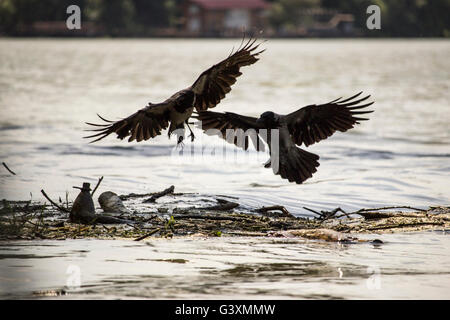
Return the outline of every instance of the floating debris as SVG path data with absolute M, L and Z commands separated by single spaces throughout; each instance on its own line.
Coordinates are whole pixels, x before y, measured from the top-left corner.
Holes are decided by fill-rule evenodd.
M 83 188 L 75 187 L 81 190 L 74 202 L 70 213 L 69 218 L 71 222 L 79 223 L 88 224 L 96 219 L 95 212 L 95 208 L 93 200 L 90 191 L 91 191 L 90 187 L 90 183 L 83 183 Z
M 270 236 L 293 237 L 350 243 L 365 241 L 377 246 L 383 243 L 378 240 L 358 240 L 356 234 L 433 230 L 450 230 L 450 207 L 432 207 L 428 210 L 400 207 L 409 211 L 391 211 L 399 207 L 390 207 L 363 209 L 349 213 L 339 208 L 330 211 L 322 210 L 316 218 L 304 218 L 295 216 L 282 206 L 255 208 L 240 205 L 237 200 L 224 200 L 224 196 L 198 194 L 174 193 L 172 186 L 160 192 L 119 196 L 110 191 L 102 193 L 99 198 L 99 203 L 108 216 L 97 214 L 91 196 L 89 183 L 84 183 L 80 193 L 70 209 L 68 199 L 66 209 L 55 203 L 43 192 L 44 196 L 50 201 L 50 205 L 29 201 L 15 202 L 4 200 L 0 203 L 0 239 L 66 239 L 70 238 L 125 239 L 141 241 L 151 237 L 177 237 L 181 236 L 202 237 L 259 237 Z M 170 198 L 160 203 L 156 201 L 143 203 L 146 199 L 155 195 L 154 200 L 169 194 Z M 105 224 L 116 224 L 110 227 Z M 216 204 L 207 205 L 212 202 Z
M 104 192 L 99 196 L 98 201 L 100 205 L 104 212 L 110 213 L 129 214 L 130 210 L 126 208 L 119 196 L 113 192 L 109 191 L 105 191 L 107 192 Z

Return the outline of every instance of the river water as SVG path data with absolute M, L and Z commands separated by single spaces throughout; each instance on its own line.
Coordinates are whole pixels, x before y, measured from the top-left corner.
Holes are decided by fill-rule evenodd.
M 228 96 L 214 110 L 229 111 L 255 116 L 267 110 L 287 113 L 305 105 L 325 103 L 341 96 L 350 96 L 360 91 L 370 94 L 375 102 L 370 120 L 345 133 L 339 133 L 307 149 L 321 156 L 319 171 L 302 185 L 291 184 L 262 167 L 267 155 L 263 154 L 257 159 L 244 160 L 224 161 L 219 156 L 197 161 L 173 159 L 172 154 L 176 141 L 168 139 L 165 132 L 153 141 L 132 143 L 109 137 L 97 144 L 87 144 L 84 121 L 97 122 L 96 112 L 111 120 L 127 116 L 148 103 L 161 101 L 176 91 L 190 85 L 203 70 L 227 56 L 232 47 L 240 44 L 238 40 L 0 40 L 0 158 L 18 175 L 13 177 L 4 168 L 0 170 L 0 198 L 29 200 L 31 191 L 33 199 L 39 199 L 42 187 L 51 195 L 64 197 L 67 190 L 72 200 L 78 192 L 71 187 L 88 181 L 94 184 L 101 175 L 105 176 L 101 188 L 119 193 L 159 191 L 173 184 L 178 192 L 198 192 L 238 196 L 241 202 L 250 205 L 282 204 L 295 214 L 308 215 L 303 206 L 315 209 L 328 209 L 340 206 L 346 209 L 387 205 L 408 205 L 421 207 L 450 204 L 449 180 L 450 164 L 450 89 L 449 41 L 425 40 L 270 40 L 262 45 L 266 50 L 256 64 L 242 69 L 243 73 Z M 197 130 L 197 145 L 223 143 L 218 137 L 205 137 Z
M 158 239 L 141 242 L 108 240 L 25 241 L 12 243 L 0 242 L 0 299 L 12 298 L 119 299 L 147 298 L 154 299 L 385 299 L 450 299 L 450 236 L 441 230 L 417 234 L 395 234 L 375 235 L 385 243 L 381 246 L 364 243 L 350 245 L 293 239 L 261 238 L 206 238 Z M 374 235 L 364 235 L 360 238 L 374 239 Z
M 94 184 L 100 176 L 104 176 L 99 192 L 110 190 L 119 194 L 160 191 L 173 184 L 177 191 L 235 196 L 246 206 L 282 204 L 295 215 L 311 215 L 303 207 L 319 210 L 340 207 L 347 210 L 388 205 L 406 205 L 424 208 L 431 205 L 450 205 L 449 179 L 450 167 L 450 63 L 450 41 L 443 40 L 270 40 L 262 45 L 266 50 L 256 64 L 245 68 L 230 94 L 214 109 L 256 116 L 267 110 L 285 114 L 308 104 L 318 104 L 364 91 L 375 101 L 370 120 L 345 133 L 340 133 L 307 149 L 321 156 L 319 171 L 302 185 L 291 184 L 261 166 L 267 155 L 248 157 L 239 151 L 233 161 L 213 156 L 195 160 L 173 157 L 175 139 L 169 140 L 165 133 L 152 141 L 128 143 L 109 137 L 96 144 L 87 144 L 84 122 L 96 122 L 96 112 L 109 119 L 123 118 L 150 102 L 162 101 L 176 91 L 192 84 L 201 72 L 227 55 L 239 40 L 99 40 L 1 39 L 0 47 L 0 157 L 17 175 L 13 176 L 0 166 L 0 198 L 15 200 L 42 199 L 39 190 L 43 189 L 54 198 L 75 198 L 77 191 L 71 187 L 88 181 Z M 298 241 L 280 242 L 264 239 L 198 241 L 183 239 L 142 244 L 98 241 L 30 242 L 2 244 L 0 264 L 3 296 L 30 296 L 33 290 L 64 287 L 68 265 L 79 265 L 83 276 L 82 293 L 73 292 L 72 296 L 117 297 L 285 297 L 449 298 L 449 235 L 432 233 L 409 235 L 384 235 L 389 244 L 380 248 L 361 245 L 347 247 Z M 367 281 L 374 270 L 381 270 L 382 289 L 367 290 Z M 215 137 L 206 137 L 197 129 L 195 145 L 213 146 L 223 142 Z M 185 263 L 158 261 L 154 259 L 185 259 Z M 160 290 L 168 280 L 168 291 Z M 13 280 L 23 275 L 23 282 Z M 187 277 L 177 277 L 182 271 Z M 192 282 L 199 285 L 191 290 Z

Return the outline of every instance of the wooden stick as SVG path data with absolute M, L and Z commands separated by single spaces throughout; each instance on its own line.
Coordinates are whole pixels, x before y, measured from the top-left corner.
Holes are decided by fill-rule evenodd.
M 407 206 L 387 206 L 389 207 L 372 208 L 374 209 L 368 208 L 364 208 L 348 214 L 356 214 L 360 212 L 369 211 L 376 211 L 390 209 L 408 209 L 420 211 L 425 212 L 428 210 Z
M 13 175 L 16 175 L 16 173 L 11 170 L 6 164 L 5 162 L 2 162 L 3 166 Z
M 278 205 L 273 205 L 275 206 L 262 207 L 258 209 L 256 209 L 256 211 L 261 213 L 265 213 L 269 211 L 274 211 L 278 210 L 287 215 L 292 216 L 292 215 L 284 206 Z
M 119 198 L 124 201 L 129 199 L 132 198 L 139 198 L 151 196 L 152 197 L 156 195 L 160 194 L 167 190 L 167 189 L 161 192 L 156 192 L 141 194 L 132 193 L 125 195 L 119 195 Z M 185 195 L 194 194 L 196 193 L 171 193 L 174 195 Z M 171 186 L 169 189 L 172 187 L 174 187 L 175 186 Z
M 174 190 L 174 186 L 172 184 L 172 186 L 160 192 L 154 194 L 149 198 L 143 201 L 143 203 L 153 203 L 159 198 L 164 196 L 168 194 L 172 194 Z
M 99 186 L 102 181 L 104 177 L 103 175 L 98 181 L 98 182 L 91 194 L 92 197 Z
M 427 212 L 427 210 L 412 207 L 408 206 L 386 206 L 388 207 L 372 208 L 363 208 L 353 212 L 348 213 L 340 208 L 335 209 L 330 211 L 326 211 L 322 210 L 320 213 L 314 210 L 304 207 L 303 208 L 318 215 L 319 215 L 319 219 L 326 220 L 332 218 L 339 218 L 343 216 L 347 216 L 348 217 L 355 214 L 362 216 L 365 218 L 381 218 L 391 216 L 396 216 L 391 213 L 384 213 L 372 214 L 369 212 L 391 209 L 408 209 L 415 210 L 423 212 Z M 338 216 L 336 215 L 340 210 L 343 214 Z
M 212 220 L 222 220 L 241 221 L 246 221 L 250 219 L 245 218 L 229 216 L 222 216 L 202 215 L 195 215 L 197 214 L 187 215 L 183 214 L 181 215 L 173 215 L 174 218 L 177 219 L 181 220 L 186 219 L 193 219 Z
M 139 241 L 144 239 L 158 232 L 159 230 L 160 232 L 160 228 L 156 228 L 158 229 L 155 229 L 148 233 L 140 237 L 135 239 L 134 241 Z
M 43 189 L 42 188 L 41 192 L 44 196 L 50 203 L 61 211 L 64 212 L 69 213 L 71 212 L 63 207 L 60 207 L 60 206 L 50 199 Z
M 231 210 L 239 206 L 239 204 L 237 203 L 222 199 L 215 199 L 217 200 L 219 204 L 218 205 L 206 207 L 196 208 L 194 209 L 201 210 L 222 211 L 226 211 Z
M 319 215 L 321 218 L 322 214 L 312 209 L 306 207 L 302 207 L 305 209 L 318 215 Z

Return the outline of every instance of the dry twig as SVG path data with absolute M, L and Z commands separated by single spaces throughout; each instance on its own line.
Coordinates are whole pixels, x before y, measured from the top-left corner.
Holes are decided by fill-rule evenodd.
M 102 176 L 103 177 L 99 178 L 98 182 L 91 194 L 92 197 L 99 186 L 102 181 L 104 177 Z
M 54 206 L 61 211 L 66 213 L 70 213 L 70 210 L 69 210 L 65 208 L 60 206 L 50 199 L 43 189 L 42 188 L 41 192 L 48 201 Z
M 139 241 L 144 239 L 158 232 L 159 230 L 160 232 L 160 228 L 156 228 L 158 229 L 155 229 L 148 233 L 140 237 L 135 239 L 134 241 Z

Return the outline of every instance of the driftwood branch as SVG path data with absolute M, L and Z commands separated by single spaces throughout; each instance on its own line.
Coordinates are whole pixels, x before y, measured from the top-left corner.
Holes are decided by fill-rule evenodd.
M 216 199 L 219 203 L 218 205 L 206 207 L 197 208 L 195 209 L 202 210 L 221 211 L 226 211 L 231 210 L 239 206 L 239 204 L 237 203 L 222 199 Z
M 50 199 L 48 195 L 47 195 L 43 189 L 42 188 L 41 192 L 48 201 L 54 206 L 61 211 L 66 213 L 70 213 L 70 211 L 69 210 L 65 208 L 60 206 Z
M 303 208 L 309 211 L 314 213 L 319 216 L 318 219 L 323 220 L 334 218 L 340 218 L 344 216 L 348 217 L 352 215 L 359 215 L 367 219 L 374 219 L 387 218 L 397 216 L 396 214 L 389 212 L 379 212 L 377 211 L 392 209 L 409 209 L 418 211 L 423 212 L 427 212 L 427 210 L 417 208 L 409 206 L 386 206 L 388 207 L 370 208 L 363 208 L 353 212 L 348 213 L 339 207 L 330 211 L 322 210 L 319 212 L 315 211 L 315 210 L 304 207 Z M 406 216 L 408 215 L 402 212 L 401 216 Z M 342 215 L 337 215 L 338 211 L 342 213 Z
M 99 178 L 97 185 L 96 185 L 91 194 L 91 196 L 93 196 L 95 192 L 101 183 L 104 177 L 102 176 L 103 177 Z
M 181 213 L 185 214 L 190 212 L 193 211 L 229 211 L 239 206 L 239 204 L 237 203 L 222 199 L 216 199 L 216 200 L 219 204 L 211 206 L 202 207 L 198 207 L 192 206 L 194 207 L 180 208 L 174 208 L 173 213 Z
M 319 212 L 316 211 L 312 209 L 305 207 L 303 207 L 304 209 L 314 213 L 318 215 L 319 216 L 318 219 L 322 220 L 326 220 L 331 218 L 335 218 L 338 211 L 343 213 L 343 216 L 349 216 L 350 214 L 346 212 L 342 209 L 339 207 L 333 210 L 329 211 L 322 210 Z
M 162 196 L 159 196 L 158 195 L 163 193 L 172 188 L 174 188 L 174 186 L 172 186 L 167 189 L 160 192 L 155 192 L 142 194 L 132 193 L 125 195 L 120 195 L 119 198 L 123 201 L 134 198 L 138 198 L 158 196 L 157 197 L 156 199 Z M 183 195 L 186 193 L 177 193 L 175 194 L 172 190 L 171 194 L 176 195 Z M 161 195 L 163 196 L 164 195 L 166 194 Z
M 153 203 L 159 198 L 169 194 L 173 194 L 175 186 L 174 188 L 173 184 L 172 186 L 160 192 L 156 193 L 155 193 L 149 198 L 143 201 L 143 203 Z
M 249 219 L 244 218 L 229 216 L 220 216 L 202 215 L 198 214 L 198 215 L 193 214 L 191 215 L 181 214 L 183 215 L 173 215 L 174 219 L 180 219 L 178 220 L 188 219 L 192 219 L 211 220 L 219 220 L 224 221 L 222 220 L 237 221 L 245 221 Z
M 160 231 L 160 228 L 156 228 L 158 229 L 155 229 L 148 233 L 142 236 L 135 239 L 133 240 L 135 241 L 139 241 L 144 239 Z
M 364 208 L 348 214 L 358 214 L 362 212 L 373 211 L 385 210 L 390 209 L 409 209 L 424 212 L 428 211 L 424 209 L 421 209 L 409 206 L 386 206 L 388 207 L 372 208 L 374 209 L 368 208 Z
M 13 175 L 16 175 L 16 173 L 11 170 L 6 164 L 5 162 L 2 162 L 3 166 Z
M 261 213 L 267 215 L 271 211 L 281 211 L 282 215 L 287 217 L 287 216 L 291 217 L 293 216 L 284 206 L 278 205 L 273 205 L 275 206 L 262 207 L 258 209 L 255 210 L 256 212 Z

